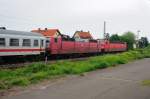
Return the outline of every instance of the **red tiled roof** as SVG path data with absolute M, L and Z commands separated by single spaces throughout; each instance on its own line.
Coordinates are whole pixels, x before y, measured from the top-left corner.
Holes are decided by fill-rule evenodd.
M 92 39 L 93 38 L 90 33 L 91 32 L 87 32 L 77 31 L 76 33 L 81 37 L 79 38 L 86 39 Z
M 39 29 L 37 30 L 33 30 L 30 32 L 37 32 L 43 34 L 44 36 L 53 37 L 57 32 L 60 33 L 58 29 L 45 29 L 43 30 Z

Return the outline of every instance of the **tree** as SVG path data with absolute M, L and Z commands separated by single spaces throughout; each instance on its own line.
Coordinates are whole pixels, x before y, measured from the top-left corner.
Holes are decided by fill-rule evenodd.
M 135 36 L 133 32 L 127 31 L 129 32 L 125 32 L 121 37 L 120 35 L 121 41 L 122 41 L 126 42 L 128 47 L 128 49 L 133 49 L 133 45 L 135 42 Z
M 147 47 L 149 43 L 147 37 L 141 37 L 141 38 L 138 43 L 139 43 L 139 47 L 142 48 Z
M 112 35 L 111 36 L 109 39 L 111 42 L 120 41 L 121 41 L 120 35 L 119 37 L 118 34 L 114 34 Z

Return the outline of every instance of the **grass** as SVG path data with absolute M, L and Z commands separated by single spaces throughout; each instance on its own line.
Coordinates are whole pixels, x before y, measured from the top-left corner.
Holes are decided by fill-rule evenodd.
M 137 59 L 145 58 L 150 57 L 150 48 L 146 48 L 144 49 L 140 49 L 126 52 L 118 54 L 109 54 L 101 56 L 90 57 L 89 59 L 80 61 L 74 61 L 62 60 L 52 64 L 36 63 L 30 65 L 23 68 L 21 68 L 13 70 L 8 69 L 2 70 L 0 70 L 0 89 L 8 89 L 14 86 L 28 86 L 26 85 L 37 83 L 45 79 L 49 79 L 53 78 L 57 76 L 77 74 L 81 75 L 82 73 L 105 68 L 109 67 L 113 67 L 119 64 L 124 64 Z
M 142 80 L 142 85 L 146 86 L 150 86 L 150 80 L 144 80 L 143 82 Z

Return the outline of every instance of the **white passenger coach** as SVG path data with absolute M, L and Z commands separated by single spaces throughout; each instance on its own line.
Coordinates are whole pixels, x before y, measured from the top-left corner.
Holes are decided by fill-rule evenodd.
M 17 31 L 11 30 L 7 30 L 4 28 L 0 28 L 0 57 L 5 56 L 15 56 L 19 55 L 17 56 L 24 55 L 38 55 L 45 52 L 45 40 L 46 40 L 44 36 L 43 37 L 40 33 L 28 32 Z

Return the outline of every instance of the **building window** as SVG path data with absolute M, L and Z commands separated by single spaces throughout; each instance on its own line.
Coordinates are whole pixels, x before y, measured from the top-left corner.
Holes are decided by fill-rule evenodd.
M 41 47 L 45 46 L 44 45 L 44 40 L 41 40 Z
M 38 40 L 34 40 L 34 45 L 35 47 L 39 46 L 39 44 Z
M 10 39 L 10 46 L 19 46 L 19 39 Z
M 31 46 L 31 40 L 29 39 L 23 39 L 23 43 L 22 46 Z
M 0 38 L 0 46 L 5 46 L 5 38 Z

